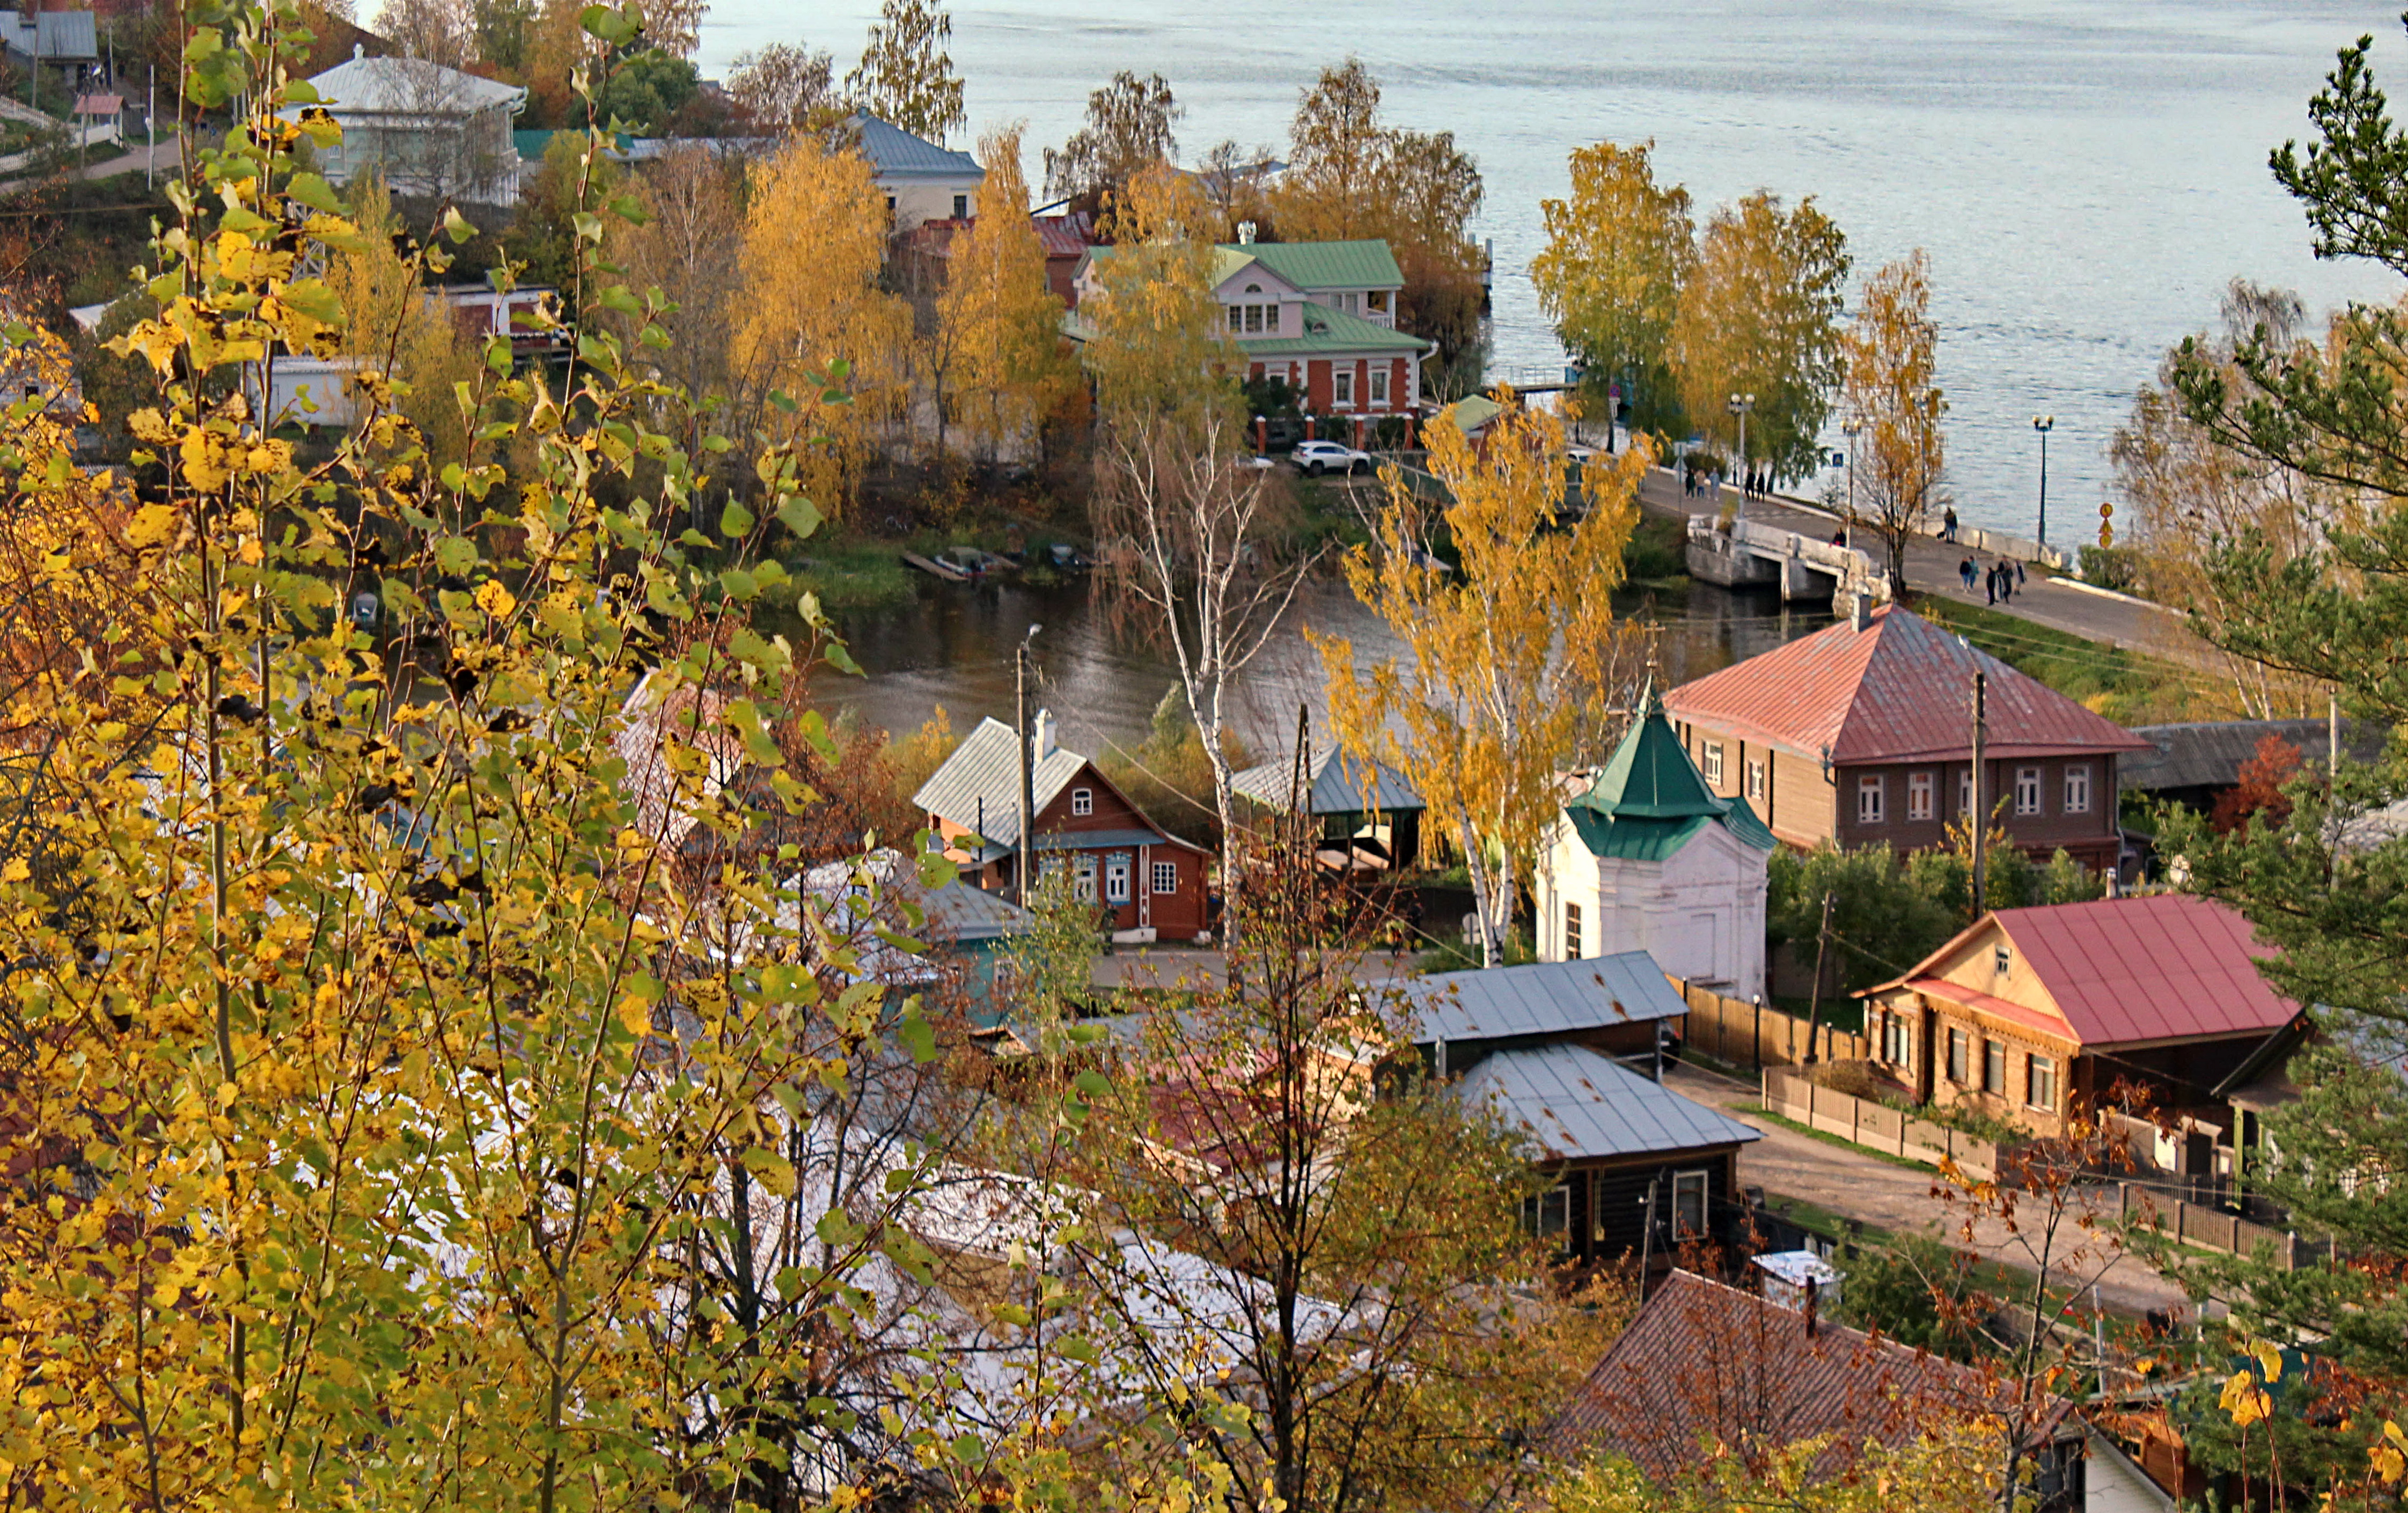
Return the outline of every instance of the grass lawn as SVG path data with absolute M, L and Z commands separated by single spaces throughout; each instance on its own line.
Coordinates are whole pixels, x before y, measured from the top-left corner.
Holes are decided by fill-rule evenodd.
M 1919 615 L 1959 633 L 1972 645 L 2101 714 L 2128 725 L 2191 719 L 2195 696 L 2192 680 L 2178 668 L 2160 659 L 2108 646 L 1987 607 L 1962 605 L 1933 595 L 1917 599 L 1913 607 Z

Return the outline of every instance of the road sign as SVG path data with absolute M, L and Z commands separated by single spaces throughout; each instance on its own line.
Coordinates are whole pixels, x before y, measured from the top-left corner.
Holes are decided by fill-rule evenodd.
M 2112 548 L 2114 539 L 2114 528 L 2108 521 L 2102 521 L 2099 532 L 2099 542 L 2101 549 Z
M 2111 520 L 2114 514 L 2114 508 L 2112 502 L 2101 500 L 2099 512 L 2102 521 Z

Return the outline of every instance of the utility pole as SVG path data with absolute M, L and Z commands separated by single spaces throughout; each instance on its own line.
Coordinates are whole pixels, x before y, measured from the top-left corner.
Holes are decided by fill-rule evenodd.
M 2032 423 L 2041 442 L 2040 489 L 2037 535 L 2039 543 L 2043 549 L 2046 545 L 2046 493 L 2048 436 L 2054 425 L 2054 416 L 2035 416 Z
M 1819 1008 L 1835 894 L 1828 889 L 1823 897 L 1814 975 L 1810 989 L 1810 1010 L 1806 1049 L 1800 1064 L 1811 1067 L 1818 1063 L 1816 1041 Z
M 152 188 L 155 164 L 155 62 L 149 66 L 145 118 L 146 131 L 145 176 L 147 191 Z
M 1985 845 L 1987 811 L 1985 800 L 1985 776 L 1986 735 L 1985 703 L 1985 673 L 1975 671 L 1972 690 L 1971 772 L 1971 811 L 1969 817 L 1971 827 L 1971 899 L 1973 918 L 1978 921 L 1985 911 Z
M 1016 649 L 1016 722 L 1019 755 L 1019 823 L 1016 899 L 1025 908 L 1029 901 L 1033 864 L 1033 755 L 1028 711 L 1027 687 L 1031 642 L 1042 626 L 1032 624 Z

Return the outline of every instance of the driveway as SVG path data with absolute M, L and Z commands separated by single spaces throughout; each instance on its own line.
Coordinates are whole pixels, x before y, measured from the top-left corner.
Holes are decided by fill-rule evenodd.
M 1787 1129 L 1763 1116 L 1758 1088 L 1685 1064 L 1668 1067 L 1666 1084 L 1696 1101 L 1715 1106 L 1765 1135 L 1741 1151 L 1740 1180 L 1886 1231 L 1925 1233 L 2030 1275 L 2039 1268 L 2021 1238 L 1998 1218 L 1977 1219 L 1970 1241 L 1963 1232 L 1968 1206 L 1933 1195 L 1938 1176 Z M 2117 1254 L 2098 1279 L 2099 1296 L 2108 1308 L 2136 1316 L 2151 1309 L 2188 1306 L 2183 1290 L 2135 1257 Z M 2095 1244 L 2073 1263 L 2055 1272 L 2060 1279 L 2092 1275 L 2109 1251 Z M 2093 1187 L 2086 1193 L 2100 1206 L 2090 1210 L 2103 1222 L 2115 1217 L 2114 1193 Z M 2082 1243 L 2084 1235 L 2070 1214 L 2060 1232 L 2059 1249 Z M 2040 1211 L 2028 1205 L 2022 1215 L 2028 1232 Z

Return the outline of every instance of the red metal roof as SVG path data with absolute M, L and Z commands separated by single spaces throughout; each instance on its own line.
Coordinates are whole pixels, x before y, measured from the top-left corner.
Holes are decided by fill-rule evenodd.
M 1674 689 L 1665 696 L 1666 708 L 1679 721 L 1819 756 L 1827 747 L 1835 764 L 1965 759 L 1971 755 L 1971 685 L 1976 670 L 1986 673 L 1987 751 L 2001 759 L 2152 749 L 2150 743 L 1907 610 L 1886 605 L 1873 611 L 1870 627 L 1861 633 L 1846 621 Z
M 1083 254 L 1090 244 L 1090 223 L 1084 212 L 1067 216 L 1042 216 L 1032 219 L 1047 258 L 1077 258 Z
M 2021 1025 L 2060 1040 L 2073 1038 L 2071 1025 L 2043 1011 L 1934 977 L 1914 977 L 1904 980 L 1901 986 L 1929 997 L 1935 997 Z
M 2271 1033 L 2290 1021 L 2299 1008 L 2275 992 L 2256 965 L 2275 950 L 2257 940 L 2248 921 L 2224 904 L 2193 895 L 2171 893 L 1998 911 L 1995 917 L 2012 945 L 2047 988 L 2066 1020 L 2086 1048 L 2228 1035 Z

